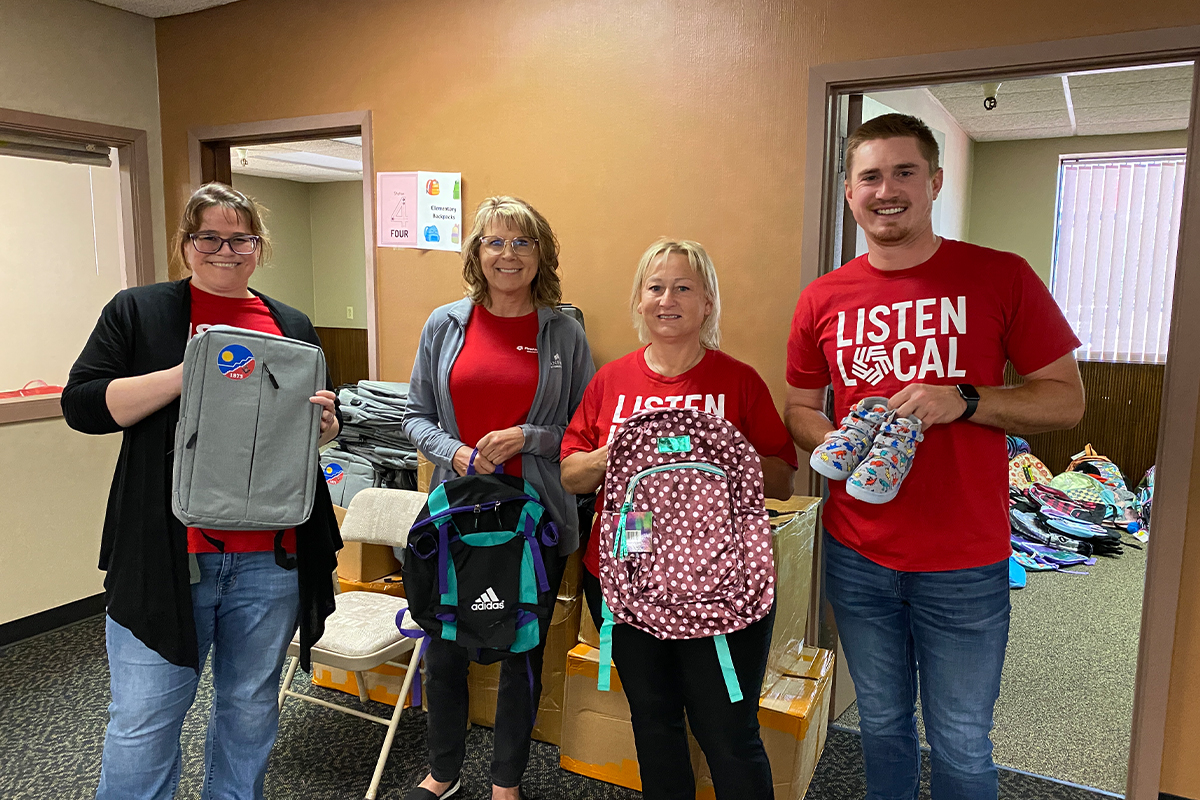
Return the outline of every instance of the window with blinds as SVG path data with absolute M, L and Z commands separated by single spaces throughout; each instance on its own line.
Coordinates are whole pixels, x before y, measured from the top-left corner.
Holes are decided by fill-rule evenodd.
M 1099 156 L 1064 156 L 1060 159 L 1054 252 L 1051 276 L 1051 291 L 1083 344 L 1075 353 L 1080 360 L 1131 363 L 1163 363 L 1166 359 L 1186 159 L 1181 150 Z

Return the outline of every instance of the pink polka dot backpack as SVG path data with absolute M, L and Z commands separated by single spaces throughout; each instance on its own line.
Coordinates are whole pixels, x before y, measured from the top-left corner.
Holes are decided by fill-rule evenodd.
M 600 537 L 600 579 L 604 598 L 599 685 L 601 691 L 609 689 L 612 627 L 616 623 L 630 624 L 663 640 L 713 637 L 731 703 L 742 699 L 725 636 L 767 616 L 773 604 L 775 576 L 770 525 L 764 503 L 764 486 L 760 458 L 752 446 L 732 424 L 717 416 L 691 409 L 667 408 L 634 415 L 617 430 L 609 446 Z

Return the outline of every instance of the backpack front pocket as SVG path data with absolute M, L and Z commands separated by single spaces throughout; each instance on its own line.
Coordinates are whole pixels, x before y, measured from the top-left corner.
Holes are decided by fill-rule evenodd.
M 625 516 L 617 521 L 614 549 L 625 553 L 621 565 L 633 594 L 650 603 L 667 606 L 724 601 L 736 595 L 744 586 L 744 565 L 731 514 L 728 479 L 723 469 L 700 462 L 683 462 L 646 469 L 630 479 L 621 513 Z M 649 538 L 649 547 L 628 546 L 639 538 Z M 637 526 L 639 530 L 630 531 L 630 524 Z

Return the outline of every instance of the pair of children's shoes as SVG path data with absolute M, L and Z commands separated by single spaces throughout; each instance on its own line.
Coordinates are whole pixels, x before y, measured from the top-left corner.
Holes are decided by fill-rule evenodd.
M 853 405 L 838 429 L 834 431 L 812 453 L 809 466 L 831 480 L 847 480 L 847 494 L 861 501 L 873 504 L 883 504 L 894 498 L 911 467 L 917 443 L 923 439 L 920 420 L 914 417 L 900 417 L 888 408 L 888 399 L 883 397 L 868 397 Z

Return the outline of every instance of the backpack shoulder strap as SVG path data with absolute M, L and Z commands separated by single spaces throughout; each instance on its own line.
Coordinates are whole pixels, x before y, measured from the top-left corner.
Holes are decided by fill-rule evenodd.
M 599 691 L 610 691 L 611 670 L 612 632 L 614 624 L 614 618 L 605 600 L 601 597 L 601 613 L 603 621 L 599 634 L 600 643 L 597 687 Z
M 743 698 L 726 639 L 725 634 L 720 634 L 714 637 L 714 641 L 722 673 L 731 703 L 740 702 Z

